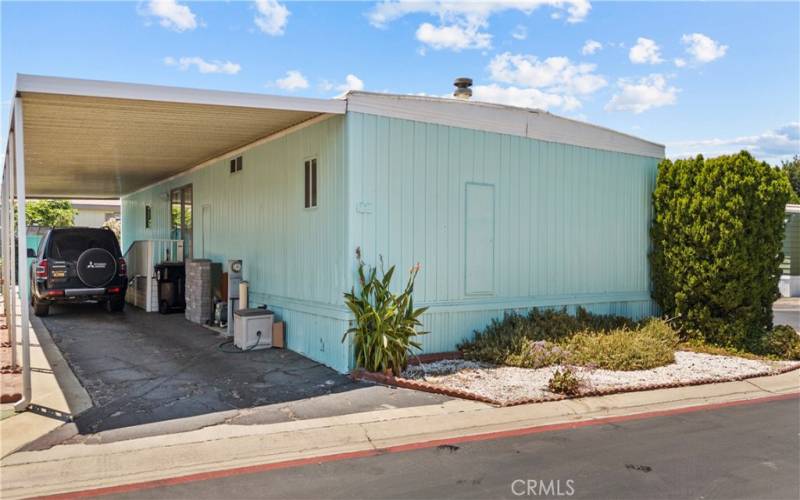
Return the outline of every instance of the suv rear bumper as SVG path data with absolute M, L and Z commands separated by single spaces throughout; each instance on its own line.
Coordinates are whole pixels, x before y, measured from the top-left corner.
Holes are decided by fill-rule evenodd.
M 103 301 L 119 297 L 122 299 L 125 297 L 128 282 L 125 278 L 120 286 L 112 284 L 108 286 L 100 288 L 66 288 L 62 289 L 56 288 L 47 288 L 46 283 L 42 280 L 36 280 L 34 293 L 37 300 L 54 303 L 63 302 L 75 302 L 87 300 L 96 300 Z
M 107 293 L 105 288 L 75 288 L 71 289 L 64 289 L 64 296 L 68 297 L 77 296 L 82 296 L 105 295 Z

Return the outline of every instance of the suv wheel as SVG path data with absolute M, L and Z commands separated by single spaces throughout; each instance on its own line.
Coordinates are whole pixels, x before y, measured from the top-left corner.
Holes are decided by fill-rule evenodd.
M 33 302 L 34 316 L 41 317 L 48 316 L 50 304 L 42 301 L 34 297 Z
M 116 298 L 112 298 L 106 301 L 104 305 L 109 312 L 120 312 L 124 310 L 125 302 L 121 296 Z

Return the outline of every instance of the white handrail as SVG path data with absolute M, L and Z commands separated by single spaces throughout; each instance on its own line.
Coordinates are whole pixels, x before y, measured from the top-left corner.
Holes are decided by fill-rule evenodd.
M 129 284 L 129 293 L 125 295 L 127 301 L 150 312 L 156 311 L 158 309 L 153 282 L 155 276 L 154 265 L 164 262 L 183 262 L 183 240 L 155 239 L 153 240 L 137 240 L 130 245 L 124 256 L 128 266 Z M 144 290 L 144 295 L 140 291 L 143 284 Z

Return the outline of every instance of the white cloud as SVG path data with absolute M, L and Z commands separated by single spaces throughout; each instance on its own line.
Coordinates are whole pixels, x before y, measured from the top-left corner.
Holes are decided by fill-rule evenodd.
M 800 122 L 791 122 L 781 127 L 763 132 L 759 134 L 725 139 L 717 138 L 698 140 L 680 141 L 667 144 L 668 156 L 675 158 L 680 157 L 694 156 L 698 154 L 709 156 L 732 153 L 745 149 L 761 160 L 777 163 L 783 159 L 788 159 L 800 153 Z
M 517 25 L 511 34 L 512 38 L 519 40 L 526 40 L 528 35 L 527 31 L 527 27 L 523 25 Z
M 296 70 L 289 70 L 284 78 L 278 79 L 275 82 L 275 86 L 281 89 L 289 91 L 293 91 L 301 89 L 307 89 L 309 85 L 308 81 L 300 71 Z
M 591 55 L 602 49 L 603 47 L 602 43 L 591 39 L 586 41 L 581 50 L 582 55 Z
M 687 45 L 686 52 L 691 55 L 694 62 L 701 64 L 711 62 L 722 57 L 727 53 L 728 45 L 722 45 L 718 42 L 703 34 L 699 33 L 684 34 L 681 39 L 683 44 Z
M 171 57 L 165 57 L 163 61 L 165 65 L 178 67 L 180 70 L 185 71 L 194 66 L 200 73 L 207 74 L 217 73 L 218 74 L 228 74 L 233 75 L 239 73 L 241 67 L 238 63 L 234 63 L 229 61 L 218 61 L 220 60 L 207 61 L 199 57 L 182 57 L 178 59 Z
M 687 64 L 687 62 L 682 58 L 675 58 L 674 61 L 675 66 L 681 68 L 681 67 L 685 67 Z
M 390 23 L 407 15 L 418 13 L 425 13 L 439 17 L 443 20 L 470 17 L 468 18 L 487 20 L 492 14 L 508 10 L 518 10 L 528 15 L 541 6 L 549 6 L 556 9 L 566 10 L 568 14 L 567 21 L 573 23 L 584 21 L 592 7 L 588 0 L 532 0 L 486 1 L 444 1 L 396 0 L 388 0 L 379 3 L 367 14 L 371 24 L 377 27 L 384 27 Z
M 542 109 L 559 108 L 566 110 L 578 109 L 581 105 L 579 100 L 572 96 L 550 93 L 534 88 L 520 88 L 513 86 L 503 87 L 496 84 L 478 85 L 473 87 L 473 100 L 530 108 Z
M 358 91 L 364 89 L 364 82 L 354 74 L 348 74 L 345 79 L 345 82 L 339 85 L 335 86 L 336 90 L 340 92 L 342 96 L 343 95 L 352 90 Z
M 417 39 L 437 49 L 461 50 L 466 49 L 484 49 L 490 47 L 492 35 L 486 31 L 489 26 L 489 18 L 496 13 L 509 10 L 516 10 L 528 15 L 541 6 L 549 6 L 556 9 L 564 10 L 568 13 L 567 22 L 573 23 L 582 21 L 587 16 L 591 6 L 588 0 L 518 0 L 487 2 L 479 1 L 454 2 L 406 0 L 387 0 L 376 5 L 367 15 L 373 26 L 384 28 L 390 23 L 407 15 L 421 13 L 438 17 L 439 22 L 437 27 L 427 22 L 420 25 L 416 32 Z
M 491 35 L 487 33 L 479 32 L 477 28 L 468 26 L 464 27 L 457 25 L 444 25 L 437 27 L 429 23 L 423 23 L 418 28 L 416 34 L 417 40 L 437 50 L 448 49 L 458 52 L 464 49 L 483 49 L 491 47 Z
M 675 104 L 679 90 L 673 86 L 668 86 L 665 76 L 658 74 L 652 74 L 635 81 L 628 79 L 620 79 L 617 83 L 619 90 L 604 107 L 608 111 L 628 111 L 638 114 L 651 109 Z
M 279 36 L 284 34 L 290 12 L 287 7 L 276 0 L 255 0 L 255 5 L 257 13 L 253 21 L 263 33 L 273 36 Z
M 190 30 L 194 30 L 198 25 L 198 21 L 196 16 L 187 5 L 180 4 L 175 0 L 150 0 L 141 12 L 142 14 L 159 18 L 159 23 L 162 27 L 179 32 Z
M 636 44 L 629 49 L 629 60 L 635 64 L 658 64 L 663 62 L 660 52 L 660 48 L 653 40 L 643 37 L 639 37 Z
M 584 95 L 592 94 L 608 84 L 602 76 L 593 73 L 597 65 L 584 63 L 574 64 L 566 57 L 551 57 L 541 60 L 532 55 L 506 53 L 495 56 L 489 64 L 489 69 L 492 80 L 503 83 L 514 84 L 526 87 L 548 89 L 560 93 Z
M 594 73 L 596 66 L 592 64 L 570 62 L 568 57 L 552 57 L 541 60 L 532 55 L 506 53 L 493 57 L 488 67 L 490 77 L 495 83 L 488 85 L 478 85 L 473 87 L 473 97 L 478 100 L 525 107 L 546 109 L 557 108 L 567 111 L 579 108 L 582 104 L 581 99 L 594 93 L 608 84 L 603 77 Z

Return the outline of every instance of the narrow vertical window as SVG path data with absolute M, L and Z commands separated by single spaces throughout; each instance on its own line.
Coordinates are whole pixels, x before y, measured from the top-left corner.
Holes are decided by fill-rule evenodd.
M 304 204 L 305 208 L 312 208 L 317 207 L 317 161 L 315 158 L 304 161 Z
M 151 228 L 152 214 L 151 206 L 146 204 L 145 209 L 145 228 Z
M 311 161 L 305 161 L 304 168 L 304 193 L 305 199 L 304 204 L 305 208 L 310 208 L 310 170 L 311 166 L 310 165 Z
M 311 206 L 316 208 L 317 204 L 317 160 L 312 158 L 311 163 Z

